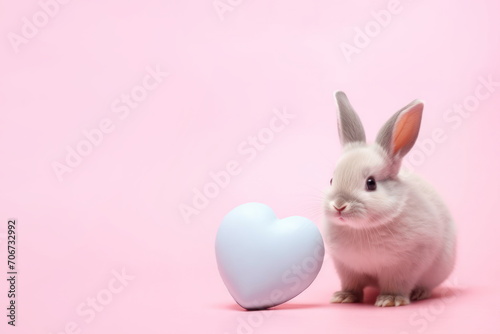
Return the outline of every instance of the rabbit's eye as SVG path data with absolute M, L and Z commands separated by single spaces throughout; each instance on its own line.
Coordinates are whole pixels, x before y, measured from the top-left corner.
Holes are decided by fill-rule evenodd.
M 330 181 L 330 185 L 332 185 L 332 182 L 333 178 L 331 178 Z
M 377 184 L 376 186 L 376 182 L 374 178 L 374 177 L 371 176 L 367 178 L 366 183 L 366 188 L 368 191 L 372 191 L 376 190 Z

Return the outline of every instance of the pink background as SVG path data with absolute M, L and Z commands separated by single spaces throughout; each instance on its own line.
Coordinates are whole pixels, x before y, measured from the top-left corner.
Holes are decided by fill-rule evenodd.
M 391 1 L 253 1 L 223 0 L 230 9 L 220 15 L 211 1 L 70 1 L 45 21 L 38 1 L 0 1 L 1 60 L 0 65 L 0 201 L 0 275 L 1 333 L 15 331 L 6 324 L 5 235 L 8 217 L 18 218 L 18 333 L 343 333 L 428 333 L 490 331 L 500 328 L 498 295 L 500 232 L 498 204 L 500 192 L 498 133 L 500 90 L 498 83 L 486 97 L 481 77 L 500 82 L 499 5 L 493 1 L 402 1 L 385 28 L 372 32 L 371 42 L 348 60 L 341 51 L 342 42 L 353 45 L 356 29 L 377 28 L 372 13 L 387 9 Z M 369 303 L 361 305 L 329 305 L 329 297 L 340 285 L 328 256 L 316 281 L 300 296 L 272 311 L 248 313 L 236 306 L 217 273 L 213 246 L 217 227 L 224 214 L 238 204 L 256 200 L 272 206 L 279 216 L 304 215 L 321 226 L 321 199 L 339 152 L 332 93 L 344 89 L 365 123 L 368 138 L 372 139 L 383 122 L 401 107 L 417 97 L 427 102 L 417 151 L 438 127 L 445 138 L 426 154 L 414 152 L 414 169 L 433 183 L 450 206 L 459 228 L 459 258 L 451 280 L 430 300 L 395 309 L 378 309 Z M 221 171 L 232 160 L 239 162 L 240 170 L 209 204 L 186 222 L 178 211 L 181 205 L 192 205 L 194 191 L 211 182 L 210 173 Z M 106 118 L 114 127 L 79 165 L 59 180 L 51 164 L 64 162 L 69 145 L 74 150 L 85 138 L 81 131 L 95 129 Z M 169 74 L 126 118 L 114 112 L 112 104 L 141 85 L 149 67 L 158 67 Z M 251 161 L 237 149 L 248 144 L 247 137 L 257 135 L 269 125 L 276 107 L 295 116 Z M 22 37 L 23 16 L 33 23 L 33 14 L 42 26 L 15 49 L 10 41 L 14 33 Z M 77 313 L 90 297 L 107 303 L 91 318 Z M 116 284 L 112 271 L 123 271 L 133 277 L 119 292 L 111 294 L 109 284 Z M 465 117 L 453 112 L 454 104 L 474 103 L 476 88 L 484 95 Z

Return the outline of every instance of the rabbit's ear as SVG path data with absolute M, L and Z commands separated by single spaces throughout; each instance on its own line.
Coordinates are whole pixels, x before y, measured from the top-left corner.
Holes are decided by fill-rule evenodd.
M 422 100 L 415 100 L 403 108 L 392 116 L 379 131 L 376 141 L 380 146 L 382 146 L 391 157 L 401 158 L 408 153 L 416 141 L 419 132 L 424 104 Z
M 366 142 L 365 132 L 363 126 L 359 117 L 354 110 L 347 97 L 345 93 L 340 91 L 336 91 L 334 95 L 337 104 L 338 130 L 341 144 L 344 146 L 345 145 L 352 142 Z

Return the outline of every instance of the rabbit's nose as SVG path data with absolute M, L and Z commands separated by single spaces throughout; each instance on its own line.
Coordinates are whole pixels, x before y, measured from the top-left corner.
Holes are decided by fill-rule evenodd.
M 342 206 L 341 208 L 337 208 L 335 205 L 334 207 L 339 213 L 346 209 L 347 205 Z

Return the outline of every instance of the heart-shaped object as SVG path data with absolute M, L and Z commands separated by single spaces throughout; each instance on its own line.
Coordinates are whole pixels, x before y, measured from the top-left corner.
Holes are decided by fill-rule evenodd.
M 217 233 L 215 249 L 219 271 L 224 282 L 230 293 L 238 304 L 246 309 L 264 309 L 281 304 L 293 298 L 302 292 L 313 282 L 321 268 L 324 257 L 324 245 L 320 232 L 313 222 L 303 217 L 295 216 L 282 219 L 278 219 L 271 208 L 261 203 L 246 203 L 231 210 L 224 218 Z

